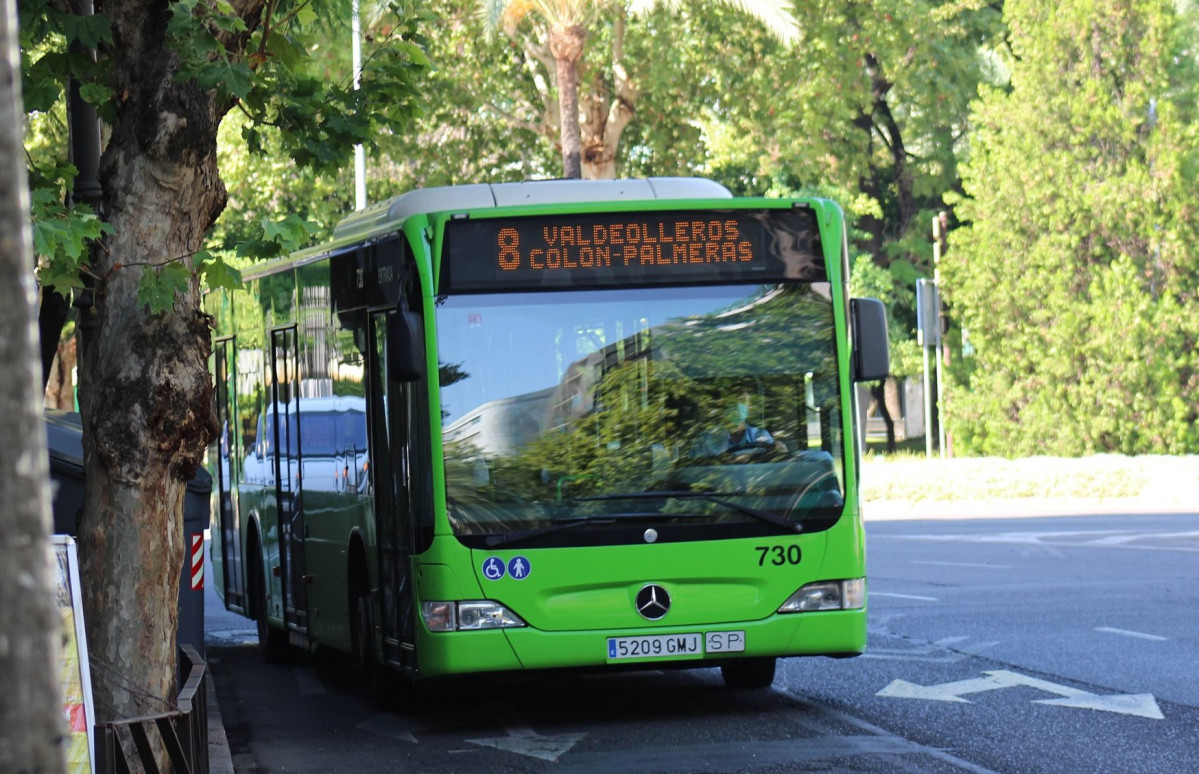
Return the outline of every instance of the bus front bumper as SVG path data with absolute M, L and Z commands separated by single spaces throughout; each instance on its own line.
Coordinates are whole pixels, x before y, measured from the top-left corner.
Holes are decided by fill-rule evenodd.
M 527 627 L 491 630 L 436 633 L 423 632 L 425 639 L 419 651 L 420 678 L 427 678 L 466 673 L 521 671 L 525 670 L 631 668 L 659 664 L 665 667 L 698 668 L 719 666 L 721 660 L 763 657 L 813 656 L 820 655 L 841 657 L 862 654 L 866 644 L 866 609 L 858 609 L 774 615 L 759 621 L 675 627 L 660 626 L 610 631 L 583 631 L 549 632 Z

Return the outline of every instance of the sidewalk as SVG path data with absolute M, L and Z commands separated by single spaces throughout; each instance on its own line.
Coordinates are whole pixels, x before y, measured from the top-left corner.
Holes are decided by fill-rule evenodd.
M 213 676 L 210 667 L 206 701 L 207 705 L 209 738 L 208 742 L 209 774 L 234 774 L 235 770 L 222 719 Z
M 212 580 L 215 576 L 211 559 L 211 543 L 206 540 L 205 546 L 206 574 L 204 609 L 204 634 L 209 677 L 207 694 L 209 771 L 213 774 L 234 774 L 235 770 L 223 722 L 215 685 L 216 672 L 220 670 L 219 661 L 214 665 L 211 659 L 211 648 L 215 645 L 257 643 L 256 625 L 251 620 L 226 610 L 216 593 Z
M 1061 516 L 1161 514 L 1199 514 L 1199 499 L 1187 504 L 1177 498 L 1137 496 L 1121 498 L 1019 498 L 1000 500 L 877 500 L 863 503 L 864 521 L 980 519 L 1001 518 L 1027 518 Z

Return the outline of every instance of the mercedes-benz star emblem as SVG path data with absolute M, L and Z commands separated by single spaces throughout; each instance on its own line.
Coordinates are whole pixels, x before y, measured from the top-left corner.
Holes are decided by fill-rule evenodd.
M 670 607 L 670 597 L 667 591 L 661 586 L 650 584 L 642 588 L 638 593 L 636 599 L 636 609 L 643 617 L 649 620 L 658 620 L 666 615 Z

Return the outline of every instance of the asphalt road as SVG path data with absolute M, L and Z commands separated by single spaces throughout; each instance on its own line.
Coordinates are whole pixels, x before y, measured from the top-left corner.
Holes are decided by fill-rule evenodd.
M 374 707 L 354 666 L 338 658 L 304 658 L 283 667 L 262 664 L 249 623 L 208 604 L 208 653 L 236 771 L 388 772 L 479 771 L 795 772 L 799 771 L 1199 772 L 1199 514 L 1137 515 L 1044 518 L 869 522 L 868 529 L 870 631 L 867 656 L 841 661 L 821 658 L 785 660 L 770 690 L 737 693 L 725 690 L 716 670 L 638 673 L 598 677 L 547 675 L 529 679 L 474 679 L 442 684 L 427 693 L 420 712 L 381 712 Z

